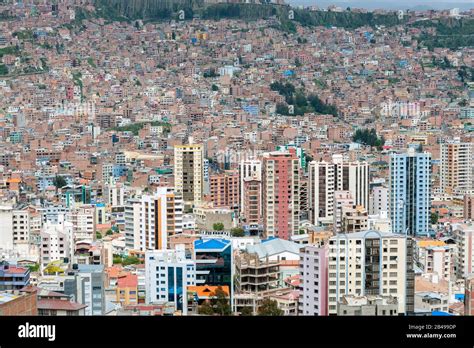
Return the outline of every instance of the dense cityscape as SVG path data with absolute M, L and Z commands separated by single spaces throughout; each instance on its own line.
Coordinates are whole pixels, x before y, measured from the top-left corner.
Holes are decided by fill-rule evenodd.
M 474 89 L 474 10 L 369 10 L 346 7 L 289 6 L 282 1 L 158 0 L 87 0 L 27 1 L 0 0 L 0 315 L 77 316 L 253 316 L 455 316 L 474 315 Z

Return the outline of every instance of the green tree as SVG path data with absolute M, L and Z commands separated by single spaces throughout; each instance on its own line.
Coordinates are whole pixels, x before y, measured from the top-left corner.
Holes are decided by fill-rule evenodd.
M 236 228 L 232 228 L 231 231 L 231 235 L 234 237 L 243 237 L 245 235 L 244 230 L 243 228 L 238 227 Z
M 202 315 L 214 315 L 214 311 L 212 306 L 209 301 L 206 301 L 198 307 L 198 313 Z
M 228 316 L 232 314 L 231 306 L 230 305 L 228 296 L 223 290 L 221 286 L 219 286 L 212 295 L 211 304 L 213 308 L 214 313 L 221 316 Z
M 54 179 L 53 180 L 53 184 L 56 188 L 57 189 L 61 188 L 67 185 L 67 183 L 63 176 L 56 175 Z
M 437 213 L 435 212 L 436 213 L 431 213 L 430 218 L 430 223 L 433 224 L 437 224 L 439 219 L 439 217 Z
M 224 224 L 222 222 L 218 222 L 213 224 L 213 229 L 216 231 L 223 231 L 224 229 Z
M 214 91 L 218 91 L 219 89 L 217 85 L 213 84 L 211 88 L 213 92 Z
M 36 263 L 33 265 L 26 266 L 29 268 L 30 272 L 38 272 L 40 267 L 41 266 L 37 263 Z
M 107 230 L 106 235 L 108 236 L 109 235 L 113 235 L 113 231 L 114 230 L 111 229 Z
M 139 264 L 141 263 L 140 259 L 134 256 L 129 256 L 123 257 L 119 255 L 114 255 L 113 258 L 113 264 L 122 264 L 123 266 L 127 266 L 133 264 Z
M 249 307 L 243 307 L 241 311 L 240 310 L 240 315 L 243 316 L 253 316 L 253 310 Z
M 378 137 L 375 129 L 357 129 L 353 136 L 353 141 L 359 143 L 379 148 L 379 149 L 384 145 L 385 141 L 383 137 Z
M 2 64 L 0 64 L 0 75 L 6 75 L 10 72 L 9 71 L 6 65 Z
M 96 239 L 102 239 L 102 234 L 98 231 L 96 231 Z
M 281 316 L 285 313 L 278 306 L 278 305 L 277 301 L 269 299 L 265 299 L 262 303 L 258 310 L 258 315 L 261 316 Z

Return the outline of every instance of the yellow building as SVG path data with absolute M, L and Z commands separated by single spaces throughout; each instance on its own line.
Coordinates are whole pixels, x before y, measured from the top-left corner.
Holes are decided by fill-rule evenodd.
M 138 304 L 138 279 L 137 275 L 129 274 L 125 276 L 120 278 L 119 278 L 117 282 L 116 295 L 116 301 L 123 306 L 134 305 Z

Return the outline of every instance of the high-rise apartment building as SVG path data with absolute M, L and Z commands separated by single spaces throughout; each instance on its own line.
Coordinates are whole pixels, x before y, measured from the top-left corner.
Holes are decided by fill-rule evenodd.
M 424 236 L 428 235 L 429 229 L 430 208 L 431 204 L 430 195 L 431 157 L 430 153 L 415 153 L 414 149 L 410 148 L 407 153 L 397 154 L 392 154 L 390 162 L 390 215 L 392 222 L 393 233 L 406 234 L 416 236 Z
M 262 164 L 261 160 L 257 159 L 248 159 L 246 160 L 242 160 L 239 166 L 240 188 L 240 208 L 242 212 L 245 210 L 245 193 L 244 189 L 245 181 L 250 179 L 261 180 L 262 178 Z
M 308 194 L 309 203 L 308 206 L 310 219 L 312 223 L 317 224 L 322 221 L 327 222 L 332 221 L 334 212 L 334 196 L 335 186 L 334 182 L 335 178 L 335 168 L 333 164 L 325 161 L 311 161 L 309 165 Z
M 462 195 L 471 191 L 473 187 L 472 178 L 472 165 L 473 145 L 469 143 L 460 142 L 459 138 L 443 144 L 441 144 L 441 158 L 440 175 L 441 189 L 443 193 L 448 194 Z
M 458 279 L 464 278 L 474 272 L 474 226 L 471 224 L 454 224 L 451 226 L 453 237 L 457 247 L 454 251 L 454 268 L 456 275 Z
M 42 223 L 41 220 L 41 216 L 35 208 L 24 206 L 23 207 L 19 206 L 15 207 L 11 205 L 0 206 L 0 245 L 10 249 L 14 245 L 18 246 L 20 244 L 28 245 L 28 243 L 35 242 L 39 235 Z
M 188 286 L 194 286 L 196 281 L 196 269 L 194 260 L 186 259 L 185 249 L 178 249 L 176 250 L 161 250 L 147 251 L 145 255 L 145 273 L 146 303 L 149 304 L 168 302 L 174 303 L 175 311 L 182 311 L 183 316 L 187 314 L 187 290 Z
M 61 220 L 56 225 L 48 221 L 43 227 L 41 234 L 40 255 L 40 261 L 42 268 L 46 267 L 49 263 L 56 261 L 61 261 L 65 258 L 69 258 L 73 253 L 74 244 L 70 241 L 73 235 L 73 223 Z
M 194 259 L 196 263 L 196 285 L 228 286 L 232 293 L 233 291 L 233 283 L 234 265 L 232 250 L 232 244 L 229 240 L 213 238 L 208 239 L 195 240 L 193 245 L 194 253 Z
M 167 249 L 169 237 L 182 232 L 183 203 L 180 195 L 174 192 L 172 188 L 163 187 L 159 187 L 154 194 L 146 195 L 136 199 L 128 201 L 125 210 L 125 223 L 126 245 L 128 248 L 141 250 L 160 249 L 158 250 Z
M 371 295 L 392 296 L 398 299 L 398 313 L 405 314 L 414 311 L 414 302 L 413 239 L 400 234 L 386 233 L 375 231 L 363 231 L 358 233 L 339 234 L 329 239 L 328 272 L 328 315 L 336 315 L 339 302 L 344 295 L 366 296 Z
M 276 237 L 289 240 L 291 236 L 298 233 L 299 225 L 299 164 L 298 159 L 293 149 L 289 149 L 289 152 L 278 152 L 264 153 L 263 158 L 262 175 L 263 179 L 262 192 L 264 234 L 268 237 Z
M 66 221 L 73 223 L 73 235 L 74 241 L 85 240 L 91 241 L 95 240 L 96 227 L 96 214 L 94 205 L 79 205 L 72 208 L 66 215 Z
M 366 162 L 354 161 L 356 162 L 345 161 L 341 155 L 333 155 L 332 162 L 320 161 L 312 161 L 309 165 L 309 185 L 308 192 L 310 219 L 313 224 L 326 223 L 332 223 L 334 212 L 334 193 L 337 191 L 350 191 L 355 204 L 360 205 L 367 209 L 369 206 L 369 167 Z
M 211 199 L 213 203 L 214 207 L 227 207 L 233 209 L 238 209 L 240 203 L 239 186 L 240 183 L 238 171 L 226 171 L 223 173 L 215 174 L 210 176 L 210 189 Z
M 333 155 L 333 162 L 335 166 L 335 178 L 334 182 L 335 186 L 335 191 L 350 191 L 356 205 L 360 205 L 367 209 L 369 208 L 369 166 L 367 162 L 355 161 L 345 161 L 342 155 Z
M 383 212 L 387 212 L 388 214 L 389 208 L 389 196 L 390 190 L 386 187 L 381 186 L 377 186 L 373 188 L 371 197 L 370 198 L 370 204 L 369 211 L 370 215 L 377 215 Z
M 246 225 L 250 225 L 255 224 L 260 225 L 262 222 L 262 183 L 260 179 L 256 177 L 244 179 L 243 188 L 242 192 L 244 205 L 243 204 L 242 214 Z
M 310 245 L 303 248 L 300 253 L 300 280 L 299 307 L 298 309 L 299 315 L 320 316 L 324 316 L 328 315 L 328 259 L 328 250 L 327 245 L 315 246 Z
M 185 205 L 190 206 L 200 203 L 203 197 L 203 186 L 204 182 L 203 169 L 203 146 L 200 144 L 190 144 L 186 145 L 176 145 L 174 148 L 174 173 L 175 187 L 177 191 L 182 194 Z
M 125 244 L 128 249 L 136 250 L 140 250 L 140 216 L 141 206 L 139 198 L 130 198 L 125 204 L 124 212 L 125 224 Z

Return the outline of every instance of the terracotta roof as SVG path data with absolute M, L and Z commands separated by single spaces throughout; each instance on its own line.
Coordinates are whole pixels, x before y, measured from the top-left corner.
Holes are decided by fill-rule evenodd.
M 7 183 L 20 183 L 21 181 L 21 179 L 17 178 L 9 178 L 11 179 L 7 179 Z
M 27 272 L 28 270 L 28 269 L 23 267 L 11 266 L 11 264 L 7 270 L 5 270 L 5 273 L 10 274 L 22 274 Z
M 39 299 L 37 303 L 37 305 L 38 309 L 57 310 L 79 310 L 87 307 L 87 305 L 80 304 L 76 302 L 72 302 L 67 300 L 53 299 Z
M 118 288 L 136 288 L 138 285 L 138 275 L 128 274 L 126 276 L 118 278 L 117 285 Z
M 209 298 L 217 289 L 220 286 L 212 286 L 205 285 L 201 286 L 189 286 L 187 287 L 187 291 L 191 293 L 197 293 L 198 298 L 203 299 Z M 229 287 L 227 286 L 221 286 L 222 290 L 226 293 L 227 296 L 229 296 Z

